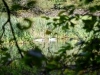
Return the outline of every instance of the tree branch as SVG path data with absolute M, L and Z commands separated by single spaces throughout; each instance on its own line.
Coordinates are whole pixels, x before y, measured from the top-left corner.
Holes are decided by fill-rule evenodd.
M 15 36 L 15 33 L 12 25 L 11 20 L 10 10 L 6 2 L 4 1 L 6 0 L 2 0 L 2 1 L 4 4 L 6 8 L 7 12 L 8 19 L 7 20 L 2 27 L 3 31 L 3 32 L 0 38 L 2 38 L 3 35 L 5 31 L 5 26 L 8 22 L 10 25 L 11 31 L 14 38 L 15 43 L 19 53 L 20 53 L 22 59 L 23 57 L 23 55 L 19 46 L 17 40 Z

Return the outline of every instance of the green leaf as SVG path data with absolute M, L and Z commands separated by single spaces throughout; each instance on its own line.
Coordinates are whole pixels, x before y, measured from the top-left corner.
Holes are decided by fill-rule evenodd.
M 36 4 L 36 1 L 29 1 L 27 4 L 27 6 L 31 7 L 32 6 Z
M 52 33 L 50 30 L 46 30 L 46 34 L 48 34 L 48 35 Z
M 23 7 L 19 4 L 13 4 L 11 8 L 11 10 L 16 11 L 17 10 L 21 10 L 22 8 Z
M 42 16 L 42 18 L 45 18 L 47 20 L 51 19 L 50 18 L 46 16 Z
M 17 23 L 16 25 L 20 30 L 23 29 L 20 23 Z
M 46 69 L 54 70 L 58 68 L 57 63 L 53 63 L 53 64 L 48 63 L 46 66 Z
M 65 8 L 67 9 L 71 9 L 75 7 L 74 5 L 70 5 Z
M 53 18 L 53 21 L 57 21 L 58 19 L 57 18 Z
M 49 62 L 49 64 L 56 65 L 57 65 L 57 62 L 54 60 L 53 60 Z
M 85 15 L 80 17 L 82 18 L 80 19 L 85 20 L 91 20 L 92 18 L 92 17 L 88 15 Z
M 40 67 L 42 66 L 42 61 L 45 61 L 46 60 L 44 56 L 40 50 L 36 50 L 39 48 L 35 49 L 37 48 L 33 49 L 30 50 L 25 52 L 25 57 L 24 55 L 23 61 L 24 61 L 26 65 L 30 65 L 31 67 L 35 65 L 35 66 Z
M 65 15 L 60 15 L 60 17 L 59 21 L 63 21 L 61 22 L 67 21 L 66 17 L 68 16 Z
M 70 58 L 71 56 L 72 55 L 67 55 L 66 58 Z
M 100 5 L 96 5 L 95 8 L 98 10 L 100 10 Z
M 70 43 L 65 44 L 67 45 L 61 47 L 61 49 L 57 52 L 60 53 L 58 52 L 66 53 L 67 50 L 73 49 L 73 48 Z
M 60 11 L 58 14 L 58 16 L 60 16 L 65 12 L 67 11 Z
M 26 25 L 22 25 L 19 23 L 16 24 L 17 27 L 21 30 L 25 30 L 29 29 L 32 25 L 32 21 L 30 19 L 26 18 L 24 18 L 24 21 L 28 22 L 28 23 L 27 27 Z
M 4 43 L 4 41 L 2 40 L 0 40 L 0 44 Z
M 73 13 L 75 9 L 73 7 L 69 12 L 68 14 L 70 15 L 73 14 Z
M 51 25 L 53 23 L 49 22 L 48 21 L 47 25 Z
M 70 22 L 72 27 L 74 27 L 76 25 L 72 22 Z
M 93 13 L 97 11 L 98 10 L 100 10 L 100 6 L 98 5 L 96 5 L 92 7 L 89 7 L 90 12 L 94 12 Z
M 69 26 L 68 22 L 65 26 L 62 26 L 62 30 L 66 31 L 69 27 Z
M 94 7 L 89 7 L 90 12 L 94 13 L 96 10 L 96 8 Z
M 29 25 L 25 27 L 25 29 L 29 29 L 32 25 L 32 21 L 30 19 L 26 18 L 23 19 L 27 22 L 28 22 Z
M 61 24 L 54 22 L 53 23 L 54 29 L 59 25 Z
M 85 0 L 86 5 L 87 4 L 93 1 L 94 0 Z
M 3 51 L 8 51 L 8 48 L 4 47 L 0 49 Z
M 8 59 L 10 57 L 10 53 L 5 53 L 5 55 Z
M 87 32 L 91 32 L 89 31 L 93 30 L 94 26 L 97 21 L 97 17 L 95 16 L 90 16 L 93 18 L 90 20 L 83 20 L 84 23 L 84 27 L 82 28 L 86 29 Z

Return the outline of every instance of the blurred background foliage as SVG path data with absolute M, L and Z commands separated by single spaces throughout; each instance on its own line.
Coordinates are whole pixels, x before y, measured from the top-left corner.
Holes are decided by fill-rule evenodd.
M 73 6 L 79 9 L 81 9 L 81 8 L 85 10 L 87 9 L 91 9 L 89 8 L 94 9 L 95 9 L 94 6 L 99 6 L 100 4 L 99 0 L 91 0 L 91 2 L 84 0 L 83 1 L 77 0 L 38 0 L 40 1 L 34 0 L 6 0 L 6 2 L 7 2 L 9 7 L 11 10 L 12 14 L 16 15 L 17 17 L 17 15 L 22 16 L 19 14 L 28 12 L 27 15 L 29 14 L 33 14 L 31 15 L 29 15 L 29 17 L 33 15 L 34 16 L 33 17 L 37 15 L 37 16 L 47 14 L 48 15 L 53 14 L 55 13 L 51 13 L 55 11 L 56 16 L 57 14 L 56 15 L 57 11 L 58 10 L 67 10 L 66 12 L 68 12 L 68 10 L 69 9 L 66 9 L 70 6 Z M 0 9 L 2 11 L 6 11 L 3 3 L 2 2 L 1 0 L 0 2 L 0 6 L 1 4 Z
M 79 75 L 86 74 L 84 75 L 91 74 L 95 75 L 99 74 L 100 60 L 100 47 L 99 49 L 100 43 L 100 34 L 99 36 L 100 30 L 100 17 L 96 14 L 92 14 L 100 10 L 100 1 L 98 0 L 38 0 L 40 1 L 32 0 L 5 0 L 8 5 L 11 12 L 11 15 L 7 15 L 7 9 L 5 5 L 4 5 L 2 1 L 0 1 L 0 21 L 1 25 L 0 26 L 0 31 L 1 29 L 0 35 L 4 34 L 0 39 L 0 60 L 1 58 L 0 65 L 1 67 L 0 72 L 2 72 L 2 74 L 6 74 L 10 75 L 11 74 L 15 75 L 16 71 L 13 70 L 12 72 L 6 70 L 9 69 L 16 69 L 18 72 L 20 68 L 21 70 L 21 74 L 32 75 L 32 73 L 35 75 L 53 75 L 51 74 L 58 75 L 68 75 L 66 74 L 73 75 Z M 54 45 L 55 44 L 47 41 L 51 38 L 57 38 L 57 42 L 54 42 L 59 44 L 58 40 L 63 39 L 68 39 L 66 40 L 68 41 L 64 40 L 64 46 L 60 41 L 61 46 L 59 47 L 62 47 L 58 49 L 59 46 Z M 46 41 L 42 41 L 45 43 L 39 45 L 39 48 L 33 39 L 37 39 L 38 38 L 46 39 Z M 11 16 L 10 20 L 8 20 L 8 24 L 6 24 L 4 33 L 3 32 L 3 28 L 2 28 L 7 19 L 7 16 Z M 23 55 L 22 60 L 20 57 L 21 54 L 17 51 L 20 50 Z M 11 30 L 10 26 L 12 26 L 14 30 L 15 31 Z M 31 72 L 29 67 L 32 67 Z M 16 39 L 13 38 L 15 34 Z M 55 46 L 54 50 L 52 50 L 54 46 Z M 14 35 L 12 35 L 12 31 L 14 34 Z M 46 45 L 48 46 L 46 48 L 45 44 Z M 38 16 L 42 16 L 42 18 L 40 17 Z M 44 51 L 41 49 L 42 47 Z M 74 11 L 77 10 L 77 12 Z M 11 21 L 10 25 L 9 23 Z M 48 35 L 45 34 L 50 34 Z

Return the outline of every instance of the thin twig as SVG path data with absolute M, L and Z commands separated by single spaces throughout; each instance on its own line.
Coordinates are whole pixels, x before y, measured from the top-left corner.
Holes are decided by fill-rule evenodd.
M 2 28 L 3 28 L 3 33 L 5 32 L 5 26 L 8 22 L 10 25 L 11 31 L 14 38 L 15 43 L 18 50 L 21 56 L 22 59 L 23 57 L 23 55 L 19 46 L 17 40 L 15 36 L 15 34 L 11 21 L 11 17 L 9 8 L 6 2 L 4 1 L 6 0 L 2 0 L 2 1 L 4 4 L 6 8 L 7 12 L 8 19 L 5 23 Z M 2 34 L 2 35 L 3 35 L 3 34 Z
M 1 40 L 5 32 L 5 26 L 7 25 L 8 21 L 8 20 L 3 24 L 2 29 L 3 31 L 0 37 L 0 41 Z

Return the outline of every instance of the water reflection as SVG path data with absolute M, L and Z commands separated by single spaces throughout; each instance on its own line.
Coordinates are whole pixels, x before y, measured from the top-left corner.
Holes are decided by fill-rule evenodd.
M 57 50 L 60 50 L 62 46 L 64 46 L 65 45 L 66 47 L 66 42 L 68 42 L 68 39 L 64 40 L 66 39 L 58 39 L 55 41 L 50 41 L 48 40 L 41 42 L 34 41 L 34 43 L 38 46 L 39 46 L 42 51 L 43 54 L 47 57 L 51 57 L 57 55 L 54 53 L 59 51 Z M 21 57 L 20 56 L 20 54 L 19 54 L 17 49 L 15 45 L 13 45 L 10 44 L 6 46 L 9 48 L 9 53 L 11 54 L 11 58 L 14 59 Z M 26 50 L 26 51 L 31 49 L 34 47 L 29 43 L 22 43 L 24 44 L 19 44 L 19 45 L 22 50 Z M 78 49 L 80 48 L 78 47 L 75 48 L 71 50 L 67 50 L 66 53 L 66 55 L 72 55 L 72 53 L 76 54 L 77 53 L 81 53 L 81 49 L 80 52 Z M 66 62 L 69 66 L 69 64 L 75 64 L 74 59 L 74 57 L 72 57 L 70 58 L 68 59 L 67 57 Z M 77 42 L 75 41 L 74 41 L 75 43 Z M 72 43 L 73 45 L 73 42 Z
M 42 50 L 44 55 L 49 56 L 55 55 L 55 51 L 56 53 L 60 48 L 62 46 L 65 44 L 66 40 L 58 40 L 54 38 L 47 41 L 43 42 L 35 42 L 35 44 L 39 46 Z M 51 41 L 52 40 L 54 41 Z
M 43 42 L 39 42 L 35 41 L 33 42 L 38 46 L 39 46 L 45 56 L 52 56 L 53 55 L 54 57 L 56 51 L 57 52 L 60 48 L 62 46 L 65 44 L 66 40 L 59 40 L 59 39 L 55 41 L 50 41 L 48 40 Z M 19 54 L 17 49 L 15 45 L 13 44 L 14 45 L 8 44 L 10 45 L 7 45 L 8 50 L 9 48 L 9 53 L 11 54 L 11 58 L 19 58 L 20 56 L 20 54 Z M 28 43 L 22 43 L 24 44 L 19 44 L 19 45 L 21 49 L 26 51 L 31 49 L 34 47 Z

